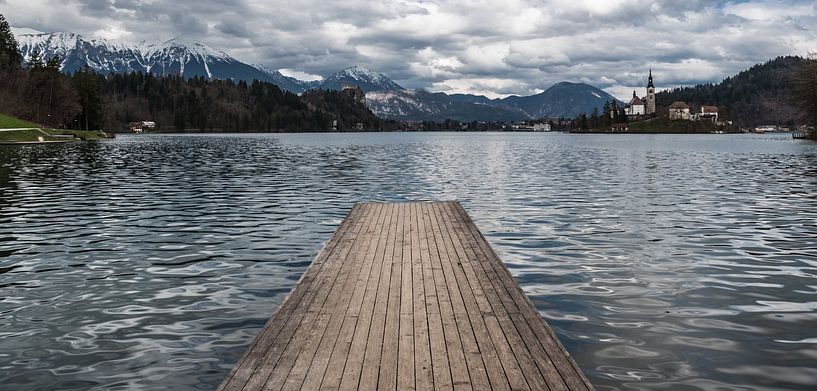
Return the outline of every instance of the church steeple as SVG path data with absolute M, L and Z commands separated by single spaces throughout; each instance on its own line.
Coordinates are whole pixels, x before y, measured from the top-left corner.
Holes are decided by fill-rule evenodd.
M 655 90 L 652 73 L 650 68 L 647 88 L 646 105 L 646 115 L 655 115 L 656 111 L 656 101 Z

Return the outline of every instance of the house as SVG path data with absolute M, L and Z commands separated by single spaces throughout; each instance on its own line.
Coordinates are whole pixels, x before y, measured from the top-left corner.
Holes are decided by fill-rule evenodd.
M 719 110 L 717 106 L 702 106 L 698 118 L 706 120 L 710 120 L 715 123 L 719 122 L 718 118 L 719 116 Z
M 538 132 L 542 131 L 543 132 L 547 132 L 551 131 L 551 125 L 548 123 L 540 123 L 538 124 L 534 124 L 533 129 L 533 131 Z
M 156 126 L 155 121 L 138 121 L 136 122 L 132 122 L 129 124 L 129 128 L 132 132 L 137 133 L 141 133 L 144 131 L 155 130 Z
M 647 92 L 646 96 L 642 98 L 638 96 L 636 91 L 633 91 L 633 98 L 624 107 L 624 113 L 628 118 L 628 120 L 638 120 L 646 116 L 654 116 L 656 112 L 656 98 L 654 82 L 651 70 L 650 68 L 647 86 Z M 610 117 L 615 120 L 617 113 L 611 110 L 610 113 Z
M 643 116 L 646 111 L 646 106 L 643 100 L 637 96 L 636 90 L 635 92 L 634 90 L 632 98 L 628 104 L 625 109 L 625 114 L 629 117 L 634 117 Z
M 670 105 L 669 110 L 669 120 L 683 120 L 687 121 L 691 119 L 690 112 L 690 108 L 685 102 L 677 101 Z
M 629 132 L 629 125 L 625 123 L 616 123 L 611 125 L 610 131 L 615 133 L 622 132 Z

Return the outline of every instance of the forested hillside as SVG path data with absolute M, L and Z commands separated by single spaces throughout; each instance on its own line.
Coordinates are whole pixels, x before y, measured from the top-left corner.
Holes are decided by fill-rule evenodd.
M 17 43 L 4 18 L 0 14 L 0 107 L 5 113 L 54 128 L 124 130 L 133 121 L 155 121 L 161 130 L 240 131 L 310 131 L 331 130 L 336 120 L 338 130 L 352 130 L 357 123 L 363 123 L 366 130 L 379 130 L 395 128 L 396 124 L 378 119 L 354 91 L 313 91 L 301 97 L 267 82 L 234 82 L 230 80 L 208 80 L 200 77 L 186 78 L 179 76 L 155 76 L 151 74 L 135 73 L 101 75 L 85 68 L 71 74 L 60 73 L 60 58 L 43 59 L 33 52 L 24 68 Z
M 793 71 L 802 66 L 805 60 L 800 57 L 788 56 L 775 59 L 765 63 L 756 65 L 717 84 L 705 84 L 659 92 L 656 97 L 658 106 L 665 108 L 677 101 L 683 101 L 694 107 L 705 105 L 716 105 L 720 107 L 722 118 L 735 121 L 738 126 L 746 127 L 765 124 L 776 124 L 785 125 L 792 121 L 798 122 L 800 115 L 791 98 L 794 82 L 791 77 Z
M 351 94 L 337 91 L 312 91 L 303 98 L 267 82 L 235 82 L 228 80 L 208 80 L 197 77 L 188 79 L 178 76 L 155 77 L 150 74 L 132 73 L 112 75 L 100 79 L 103 100 L 108 108 L 101 118 L 103 123 L 121 127 L 131 121 L 146 120 L 156 121 L 163 129 L 215 131 L 272 131 L 289 130 L 308 131 L 332 129 L 333 121 L 338 120 L 338 130 L 351 130 L 357 122 L 364 123 L 367 130 L 380 130 L 385 125 Z M 312 98 L 307 101 L 306 96 L 319 96 L 323 99 Z

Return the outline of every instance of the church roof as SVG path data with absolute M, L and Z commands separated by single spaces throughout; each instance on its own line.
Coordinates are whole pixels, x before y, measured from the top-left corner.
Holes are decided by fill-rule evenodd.
M 638 97 L 633 97 L 629 103 L 630 106 L 639 105 L 644 105 L 644 103 L 642 99 Z
M 653 79 L 651 70 L 650 68 L 649 74 L 648 83 L 647 87 L 650 88 L 654 88 Z
M 688 109 L 690 108 L 685 102 L 679 101 L 675 101 L 677 102 L 672 103 L 669 108 L 672 109 Z

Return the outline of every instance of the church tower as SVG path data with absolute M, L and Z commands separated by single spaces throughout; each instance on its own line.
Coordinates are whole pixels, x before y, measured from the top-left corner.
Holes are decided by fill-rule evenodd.
M 656 113 L 656 104 L 655 89 L 652 74 L 650 69 L 647 88 L 646 105 L 646 111 L 645 109 L 647 115 L 652 115 Z

